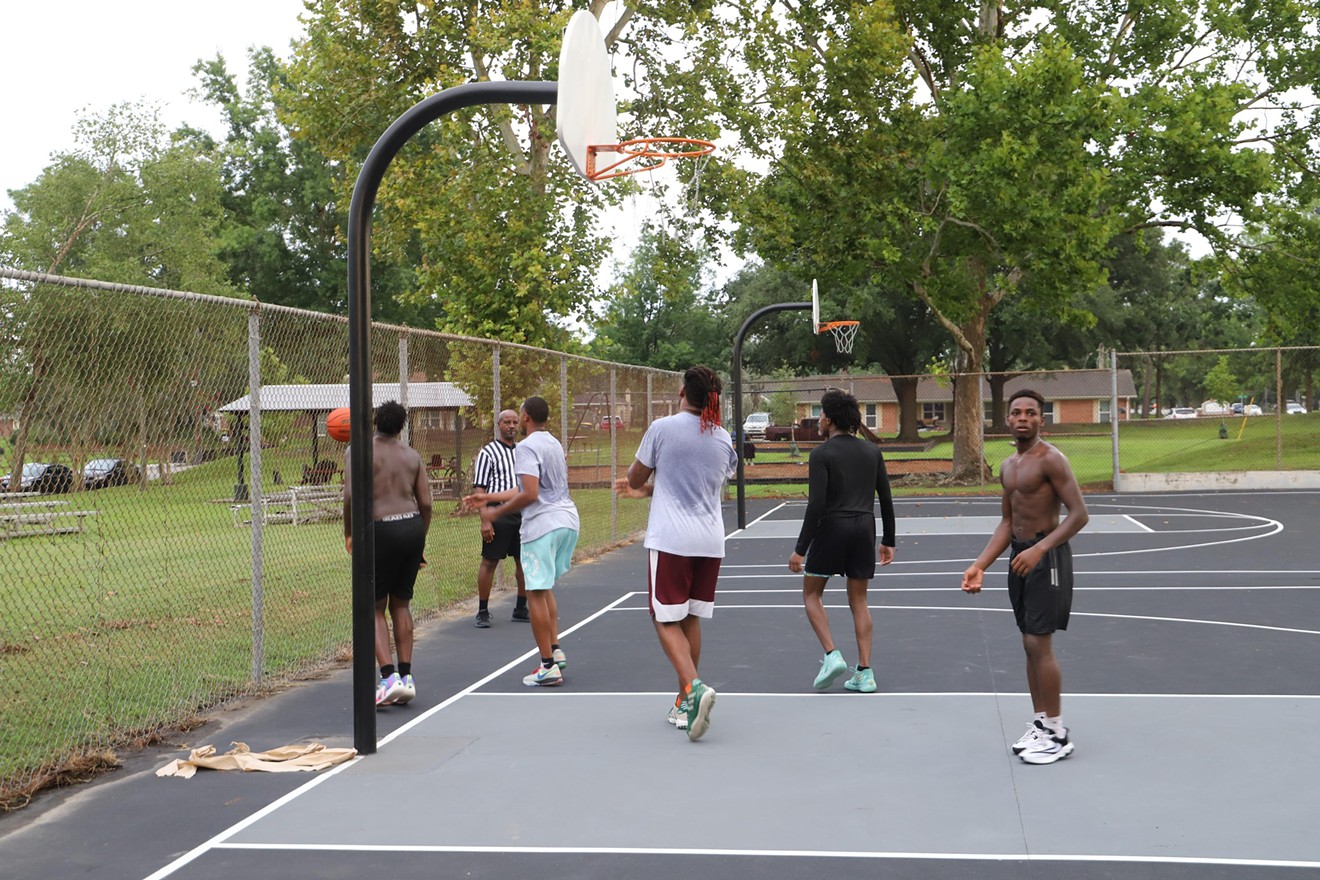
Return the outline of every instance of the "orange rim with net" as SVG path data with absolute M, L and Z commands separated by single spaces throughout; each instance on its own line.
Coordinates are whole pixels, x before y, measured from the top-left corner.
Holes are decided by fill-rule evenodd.
M 714 143 L 699 139 L 683 137 L 644 137 L 610 145 L 588 145 L 587 178 L 594 181 L 604 180 L 657 169 L 666 164 L 669 159 L 693 159 L 708 155 L 716 148 Z M 597 156 L 603 153 L 621 153 L 624 157 L 604 167 L 597 167 Z M 630 167 L 623 167 L 638 160 L 650 160 Z
M 829 332 L 834 338 L 838 353 L 852 353 L 853 344 L 860 325 L 860 321 L 852 320 L 844 320 L 823 323 L 819 326 L 818 333 Z

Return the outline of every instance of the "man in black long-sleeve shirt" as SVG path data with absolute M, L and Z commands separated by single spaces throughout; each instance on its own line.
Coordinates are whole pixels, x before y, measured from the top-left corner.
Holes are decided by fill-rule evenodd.
M 788 563 L 791 571 L 803 573 L 803 600 L 808 618 L 825 652 L 814 686 L 820 690 L 828 689 L 848 666 L 834 644 L 822 598 L 828 576 L 839 574 L 846 577 L 848 598 L 858 647 L 858 664 L 844 688 L 864 693 L 875 692 L 876 686 L 870 663 L 872 620 L 867 601 L 868 582 L 874 577 L 877 555 L 882 566 L 892 562 L 895 539 L 895 514 L 883 456 L 876 446 L 855 436 L 861 425 L 861 412 L 854 395 L 831 389 L 821 399 L 820 433 L 827 438 L 809 457 L 809 501 L 797 543 Z M 882 542 L 877 549 L 873 498 L 879 496 L 883 529 Z

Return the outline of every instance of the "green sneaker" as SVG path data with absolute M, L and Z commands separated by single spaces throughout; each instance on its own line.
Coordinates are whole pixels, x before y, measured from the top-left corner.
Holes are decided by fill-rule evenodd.
M 717 694 L 713 689 L 708 687 L 698 679 L 693 679 L 692 687 L 687 699 L 687 736 L 692 741 L 696 741 L 704 735 L 710 726 L 710 713 L 715 703 Z
M 847 671 L 847 666 L 840 652 L 836 649 L 824 655 L 820 669 L 814 681 L 814 687 L 818 690 L 828 689 L 840 675 Z
M 876 684 L 873 671 L 871 668 L 860 670 L 855 670 L 853 676 L 847 681 L 844 684 L 845 689 L 863 693 L 872 693 L 876 691 Z

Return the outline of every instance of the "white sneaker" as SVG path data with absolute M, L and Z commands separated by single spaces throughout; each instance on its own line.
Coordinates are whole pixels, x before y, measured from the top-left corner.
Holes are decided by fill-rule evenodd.
M 686 706 L 675 705 L 670 708 L 667 718 L 667 722 L 675 727 L 679 730 L 687 730 L 688 723 Z
M 1055 735 L 1048 731 L 1044 732 L 1036 745 L 1023 751 L 1019 756 L 1023 762 L 1031 764 L 1050 764 L 1065 758 L 1072 754 L 1075 747 L 1069 736 L 1069 732 L 1066 728 L 1061 735 Z
M 394 704 L 400 696 L 405 693 L 405 686 L 403 681 L 397 673 L 393 673 L 389 677 L 380 680 L 377 687 L 375 701 L 377 706 Z
M 1046 735 L 1044 727 L 1039 721 L 1033 720 L 1023 735 L 1010 747 L 1013 754 L 1019 755 L 1024 751 L 1037 745 Z
M 559 648 L 554 648 L 552 654 L 553 659 L 557 667 L 562 670 L 567 666 L 566 656 L 563 650 Z

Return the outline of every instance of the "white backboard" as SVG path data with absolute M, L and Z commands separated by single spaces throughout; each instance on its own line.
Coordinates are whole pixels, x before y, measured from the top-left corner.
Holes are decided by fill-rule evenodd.
M 602 31 L 596 18 L 588 10 L 579 10 L 571 18 L 565 30 L 560 55 L 558 86 L 557 136 L 563 149 L 579 173 L 586 177 L 590 163 L 588 146 L 618 144 L 614 86 L 610 63 Z
M 812 287 L 812 324 L 814 333 L 819 335 L 821 326 L 820 313 L 820 307 L 817 280 L 813 278 Z

